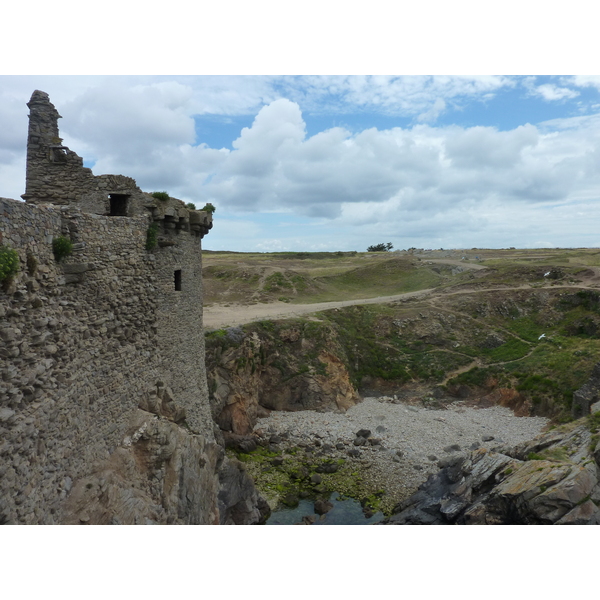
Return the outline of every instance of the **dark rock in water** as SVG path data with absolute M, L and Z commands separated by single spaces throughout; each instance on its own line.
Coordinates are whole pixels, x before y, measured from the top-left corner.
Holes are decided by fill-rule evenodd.
M 482 436 L 482 441 L 485 442 L 491 441 L 495 439 L 494 436 L 489 435 L 486 435 Z
M 319 499 L 315 501 L 314 505 L 314 509 L 316 514 L 321 515 L 325 514 L 330 511 L 333 507 L 332 503 L 326 500 Z
M 285 505 L 289 507 L 294 508 L 299 504 L 299 499 L 297 495 L 293 493 L 290 492 L 286 494 L 281 498 L 281 502 Z
M 304 499 L 310 498 L 312 496 L 311 492 L 305 490 L 301 490 L 299 493 L 299 498 Z
M 315 523 L 317 518 L 316 515 L 306 515 L 308 516 L 303 516 L 302 519 L 301 524 L 307 525 L 311 525 Z
M 367 439 L 361 436 L 359 436 L 354 439 L 353 444 L 356 446 L 362 446 L 366 444 L 367 443 Z
M 371 435 L 371 431 L 367 429 L 360 429 L 356 434 L 357 437 L 367 438 Z

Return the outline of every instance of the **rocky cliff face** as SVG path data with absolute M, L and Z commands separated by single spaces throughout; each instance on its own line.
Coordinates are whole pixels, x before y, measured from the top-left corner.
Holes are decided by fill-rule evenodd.
M 328 327 L 319 323 L 287 321 L 220 330 L 207 336 L 206 365 L 213 417 L 223 431 L 243 435 L 251 433 L 258 416 L 264 416 L 270 410 L 309 410 L 343 412 L 361 400 L 351 382 L 344 363 L 338 358 L 340 351 Z
M 188 210 L 182 201 L 169 197 L 159 200 L 141 191 L 133 179 L 119 175 L 94 176 L 78 156 L 60 143 L 57 120 L 60 116 L 45 93 L 37 91 L 32 95 L 28 146 L 26 203 L 0 197 L 0 244 L 18 256 L 19 270 L 0 281 L 0 523 L 37 524 L 86 523 L 255 523 L 263 520 L 263 504 L 243 469 L 226 460 L 212 421 L 206 383 L 202 313 L 201 240 L 213 224 L 208 212 Z M 71 247 L 66 256 L 55 253 L 58 247 Z
M 140 409 L 132 422 L 131 433 L 120 447 L 90 475 L 79 480 L 73 487 L 59 517 L 60 522 L 68 524 L 255 524 L 263 522 L 268 516 L 268 507 L 256 491 L 252 481 L 240 466 L 227 459 L 221 446 L 198 435 L 193 435 L 183 427 Z
M 530 441 L 511 448 L 482 449 L 445 460 L 440 471 L 420 487 L 418 492 L 397 508 L 397 513 L 387 521 L 391 524 L 600 524 L 600 447 L 598 430 L 600 419 L 591 416 L 547 432 Z

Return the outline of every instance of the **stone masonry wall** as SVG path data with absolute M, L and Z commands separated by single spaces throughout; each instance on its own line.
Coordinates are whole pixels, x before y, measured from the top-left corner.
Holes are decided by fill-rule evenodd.
M 140 191 L 133 179 L 120 176 L 94 176 L 67 152 L 65 179 L 46 177 L 35 168 L 49 159 L 46 153 L 29 160 L 41 145 L 29 130 L 27 203 L 0 197 L 0 243 L 18 251 L 21 269 L 12 281 L 0 283 L 0 523 L 252 523 L 263 519 L 264 505 L 246 474 L 228 459 L 215 437 L 206 381 L 202 316 L 201 238 L 212 226 L 211 214 L 187 210 L 180 200 L 159 201 Z M 106 216 L 88 208 L 85 195 L 117 189 L 129 192 L 130 216 Z M 35 92 L 29 105 L 37 105 L 34 131 L 42 137 L 58 138 L 57 114 L 44 92 Z M 62 235 L 71 239 L 75 250 L 59 264 L 52 253 L 52 240 Z M 147 231 L 153 222 L 158 227 L 156 248 L 146 250 Z
M 121 175 L 106 175 L 94 176 L 91 169 L 83 167 L 83 159 L 63 144 L 59 136 L 58 121 L 61 117 L 45 92 L 35 90 L 27 106 L 30 107 L 27 152 L 26 190 L 22 197 L 29 203 L 50 203 L 60 205 L 76 205 L 86 212 L 104 215 L 111 214 L 110 195 L 119 195 L 126 198 L 126 205 L 121 216 L 133 216 L 145 213 L 151 206 L 148 195 L 143 193 L 137 186 L 134 179 Z
M 13 523 L 130 522 L 226 523 L 231 507 L 219 505 L 220 473 L 231 469 L 214 437 L 205 375 L 201 301 L 201 239 L 188 230 L 159 227 L 160 246 L 148 253 L 145 247 L 149 217 L 105 217 L 84 213 L 70 206 L 35 206 L 1 198 L 0 243 L 18 250 L 22 268 L 13 282 L 0 293 L 0 521 Z M 66 233 L 76 242 L 74 254 L 57 264 L 50 245 L 53 238 Z M 242 473 L 249 507 L 243 518 L 259 521 L 258 496 Z M 174 272 L 181 269 L 181 290 L 175 290 Z

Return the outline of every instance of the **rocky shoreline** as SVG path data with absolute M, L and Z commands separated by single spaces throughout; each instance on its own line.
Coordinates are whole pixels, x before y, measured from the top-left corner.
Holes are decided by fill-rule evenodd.
M 296 494 L 323 493 L 327 490 L 373 498 L 377 497 L 376 507 L 390 515 L 396 506 L 405 501 L 432 475 L 475 449 L 497 450 L 504 446 L 522 443 L 535 437 L 548 425 L 548 420 L 540 417 L 516 417 L 510 409 L 502 407 L 476 408 L 465 406 L 461 400 L 437 410 L 404 404 L 393 398 L 367 398 L 342 414 L 309 411 L 289 412 L 273 412 L 267 417 L 259 419 L 254 430 L 255 449 L 258 445 L 273 456 L 260 465 L 247 465 L 259 488 L 273 509 L 291 493 L 277 477 L 282 474 L 299 475 L 291 478 L 298 483 L 292 491 Z M 253 441 L 246 438 L 246 442 L 245 452 L 252 450 Z M 365 501 L 366 509 L 370 511 L 369 502 Z M 314 471 L 321 475 L 314 479 Z
M 493 451 L 481 448 L 464 456 L 458 455 L 420 487 L 419 491 L 397 508 L 386 524 L 568 524 L 573 525 L 600 524 L 600 483 L 599 479 L 600 451 L 600 412 L 551 430 L 530 441 Z

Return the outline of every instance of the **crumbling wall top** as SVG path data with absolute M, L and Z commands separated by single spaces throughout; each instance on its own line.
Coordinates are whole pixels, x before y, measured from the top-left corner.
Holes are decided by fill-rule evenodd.
M 30 109 L 27 151 L 26 192 L 21 196 L 27 203 L 69 205 L 76 206 L 84 212 L 107 216 L 128 217 L 147 215 L 154 221 L 162 221 L 165 229 L 184 230 L 199 236 L 206 234 L 212 226 L 212 214 L 200 211 L 189 210 L 183 201 L 170 197 L 166 200 L 158 200 L 140 189 L 133 178 L 122 175 L 107 174 L 94 176 L 91 169 L 83 167 L 83 159 L 64 145 L 59 135 L 58 120 L 61 116 L 51 102 L 46 92 L 35 89 L 28 104 Z

